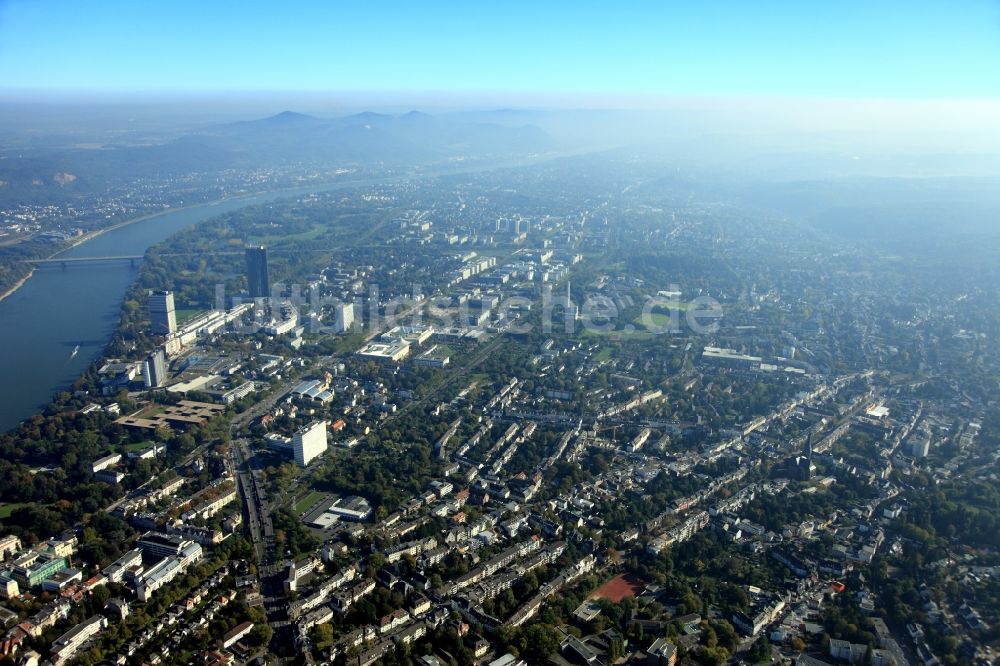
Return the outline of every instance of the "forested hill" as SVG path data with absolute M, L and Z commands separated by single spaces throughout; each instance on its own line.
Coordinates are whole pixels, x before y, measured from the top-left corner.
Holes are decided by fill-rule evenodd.
M 0 161 L 0 204 L 51 203 L 103 191 L 112 183 L 123 184 L 140 178 L 168 178 L 194 173 L 219 172 L 229 169 L 256 169 L 292 165 L 320 168 L 381 165 L 389 167 L 418 166 L 446 162 L 518 156 L 548 151 L 556 146 L 552 138 L 537 126 L 476 122 L 412 112 L 398 116 L 367 112 L 328 120 L 288 111 L 267 118 L 210 126 L 159 141 L 139 144 L 125 141 L 103 143 L 99 148 L 70 144 L 17 152 Z

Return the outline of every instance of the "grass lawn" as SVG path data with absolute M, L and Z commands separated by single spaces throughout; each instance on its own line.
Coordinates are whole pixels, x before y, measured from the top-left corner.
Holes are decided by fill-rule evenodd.
M 151 448 L 154 444 L 153 440 L 148 440 L 136 443 L 132 443 L 125 446 L 126 452 L 132 452 L 144 450 Z
M 148 419 L 160 414 L 164 413 L 166 410 L 166 406 L 157 404 L 153 404 L 148 407 L 138 416 L 141 418 L 146 418 Z
M 607 338 L 611 340 L 648 340 L 653 339 L 654 334 L 648 331 L 632 326 L 632 330 L 624 329 L 609 331 L 600 331 L 587 328 L 577 329 L 584 337 L 591 338 Z
M 604 347 L 594 356 L 593 361 L 597 363 L 603 362 L 609 360 L 611 356 L 612 350 L 608 347 Z
M 312 491 L 294 505 L 294 513 L 298 515 L 306 510 L 325 496 L 325 494 L 317 491 Z
M 654 312 L 660 311 L 661 312 L 675 310 L 682 312 L 691 308 L 691 303 L 679 301 L 668 301 L 663 303 L 658 303 L 653 309 Z
M 196 308 L 176 308 L 175 312 L 177 323 L 178 325 L 182 325 L 204 311 L 204 309 Z
M 647 323 L 657 328 L 668 328 L 671 324 L 671 316 L 662 312 L 654 311 L 645 315 L 641 314 L 634 320 L 636 324 L 644 328 Z M 648 321 L 644 323 L 644 318 L 648 317 Z M 678 318 L 678 323 L 681 321 Z
M 437 344 L 433 352 L 429 358 L 441 358 L 448 357 L 450 358 L 455 356 L 455 350 L 443 344 Z M 429 349 L 429 348 L 419 355 L 424 356 Z
M 645 328 L 648 325 L 661 330 L 670 328 L 674 324 L 680 326 L 684 326 L 685 316 L 683 313 L 690 307 L 690 304 L 684 303 L 672 303 L 670 306 L 676 310 L 676 320 L 672 321 L 670 312 L 655 307 L 650 313 L 641 313 L 632 321 L 641 328 Z
M 309 230 L 297 234 L 285 235 L 280 234 L 252 236 L 249 244 L 271 246 L 275 245 L 279 242 L 302 242 L 315 240 L 321 236 L 326 230 L 323 225 L 317 225 Z
M 32 505 L 30 503 L 2 503 L 0 506 L 0 519 L 8 519 L 13 511 L 19 508 Z
M 356 351 L 365 345 L 365 338 L 368 332 L 367 328 L 357 323 L 356 323 L 348 335 L 335 337 L 335 351 L 338 353 L 351 353 Z

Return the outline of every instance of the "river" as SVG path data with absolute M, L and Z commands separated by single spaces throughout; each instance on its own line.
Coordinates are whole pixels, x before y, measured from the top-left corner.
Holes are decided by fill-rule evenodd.
M 56 392 L 67 389 L 101 355 L 120 320 L 121 303 L 128 288 L 136 278 L 138 267 L 123 262 L 42 265 L 15 293 L 0 301 L 0 432 L 7 431 L 46 406 Z M 267 192 L 168 211 L 108 231 L 62 253 L 59 257 L 90 257 L 143 255 L 147 249 L 183 229 L 220 214 L 275 200 L 352 187 L 447 175 L 467 174 L 528 165 L 593 152 L 589 149 L 536 155 L 526 158 L 448 167 L 396 176 L 377 177 Z
M 137 275 L 138 267 L 122 262 L 43 265 L 15 292 L 0 302 L 0 431 L 7 431 L 48 404 L 55 392 L 66 389 L 101 355 L 118 324 L 122 299 Z M 220 214 L 278 199 L 362 184 L 355 182 L 271 192 L 168 211 L 106 232 L 62 253 L 58 257 L 85 257 L 141 255 L 151 246 L 190 226 Z

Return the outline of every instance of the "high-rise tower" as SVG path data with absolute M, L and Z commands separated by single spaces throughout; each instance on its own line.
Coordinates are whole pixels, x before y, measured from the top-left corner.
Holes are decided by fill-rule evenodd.
M 266 248 L 262 246 L 246 249 L 246 257 L 248 288 L 249 294 L 251 298 L 264 298 L 270 296 L 270 290 Z
M 324 452 L 327 448 L 327 421 L 322 420 L 313 422 L 299 429 L 293 436 L 293 453 L 296 463 L 302 467 L 306 467 L 310 461 Z
M 168 335 L 176 331 L 176 317 L 173 292 L 168 291 L 153 291 L 148 298 L 148 312 L 151 325 L 151 332 L 155 335 Z
M 166 356 L 163 349 L 161 348 L 153 351 L 145 360 L 143 366 L 144 383 L 146 388 L 156 388 L 161 386 L 166 382 L 167 369 Z

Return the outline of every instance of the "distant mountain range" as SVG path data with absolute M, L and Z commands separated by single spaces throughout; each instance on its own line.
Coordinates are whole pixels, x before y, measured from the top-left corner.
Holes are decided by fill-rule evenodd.
M 434 116 L 416 111 L 397 116 L 368 112 L 328 120 L 293 112 L 287 111 L 264 119 L 227 124 L 203 135 L 225 144 L 231 142 L 245 150 L 260 151 L 269 156 L 299 161 L 308 160 L 400 164 L 429 162 L 460 157 L 506 156 L 551 150 L 554 142 L 547 133 L 533 125 L 511 126 L 497 123 L 471 122 Z
M 287 111 L 265 118 L 212 126 L 165 141 L 143 145 L 108 145 L 23 151 L 0 160 L 0 203 L 13 201 L 36 202 L 60 196 L 99 190 L 111 183 L 146 177 L 160 177 L 200 172 L 294 164 L 328 167 L 382 164 L 388 166 L 427 165 L 457 159 L 505 158 L 548 151 L 555 147 L 555 141 L 544 130 L 530 124 L 488 122 L 451 116 L 433 116 L 416 110 L 397 116 L 368 112 L 328 119 Z

